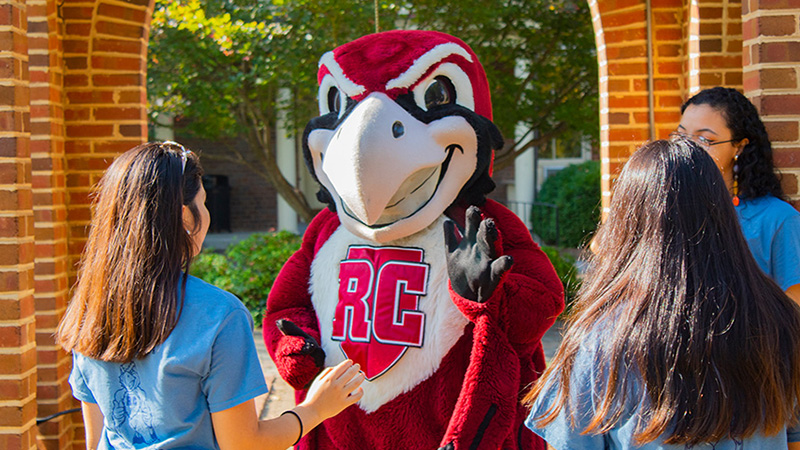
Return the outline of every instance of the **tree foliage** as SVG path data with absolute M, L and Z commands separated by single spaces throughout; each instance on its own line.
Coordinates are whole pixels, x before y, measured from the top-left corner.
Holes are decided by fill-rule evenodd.
M 277 168 L 274 133 L 279 108 L 287 111 L 291 127 L 297 131 L 316 112 L 316 67 L 320 56 L 334 46 L 371 32 L 370 18 L 375 16 L 371 4 L 354 3 L 343 9 L 344 2 L 318 1 L 268 2 L 253 0 L 157 0 L 153 16 L 148 57 L 148 92 L 152 122 L 159 123 L 159 116 L 166 112 L 183 118 L 191 135 L 207 139 L 244 136 L 252 153 L 244 156 L 231 147 L 225 155 L 212 155 L 241 163 L 266 179 L 306 222 L 310 222 L 313 212 L 301 191 L 290 184 Z M 281 100 L 278 93 L 283 88 L 292 94 Z
M 273 233 L 264 233 L 254 234 L 242 241 L 231 245 L 222 253 L 205 250 L 196 257 L 190 268 L 191 274 L 236 295 L 250 311 L 257 325 L 262 322 L 267 296 L 280 270 L 292 254 L 300 248 L 302 238 L 285 230 Z
M 601 182 L 600 164 L 598 161 L 587 161 L 583 163 L 570 165 L 545 180 L 538 196 L 538 202 L 553 204 L 558 208 L 557 213 L 551 208 L 535 205 L 532 213 L 533 231 L 547 243 L 565 247 L 577 248 L 587 243 L 589 238 L 595 231 L 600 218 Z
M 152 119 L 156 124 L 165 111 L 185 119 L 190 134 L 210 140 L 243 135 L 253 153 L 245 156 L 230 148 L 222 157 L 244 163 L 268 180 L 306 222 L 314 214 L 300 191 L 292 187 L 276 167 L 274 134 L 279 108 L 288 112 L 290 127 L 297 133 L 316 112 L 316 73 L 319 56 L 339 45 L 375 31 L 374 2 L 334 0 L 157 0 L 151 28 L 148 63 L 148 94 Z M 405 28 L 437 29 L 458 36 L 473 48 L 486 70 L 492 91 L 494 119 L 507 139 L 514 136 L 515 124 L 524 123 L 529 131 L 521 141 L 510 143 L 496 158 L 496 168 L 509 164 L 519 152 L 565 133 L 597 134 L 597 76 L 593 32 L 585 0 L 461 0 L 457 2 L 442 0 L 420 0 L 416 1 L 377 2 L 380 29 Z M 290 93 L 289 98 L 278 98 L 281 88 Z

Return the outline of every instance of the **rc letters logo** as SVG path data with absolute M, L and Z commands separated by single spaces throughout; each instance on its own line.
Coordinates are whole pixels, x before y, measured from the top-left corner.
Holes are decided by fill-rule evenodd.
M 383 374 L 399 361 L 409 347 L 422 347 L 424 338 L 425 314 L 419 310 L 420 297 L 427 294 L 429 266 L 423 262 L 424 250 L 416 248 L 352 246 L 348 248 L 347 258 L 340 262 L 338 302 L 333 322 L 332 340 L 340 342 L 340 347 L 347 357 L 360 365 L 368 380 L 372 380 Z

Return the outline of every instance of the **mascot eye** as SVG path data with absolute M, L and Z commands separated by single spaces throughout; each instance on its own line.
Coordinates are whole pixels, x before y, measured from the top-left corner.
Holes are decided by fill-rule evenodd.
M 449 78 L 442 76 L 436 76 L 427 87 L 424 94 L 425 108 L 428 110 L 436 106 L 455 103 L 456 99 L 456 93 L 455 88 Z
M 327 74 L 320 83 L 318 94 L 318 102 L 320 115 L 334 114 L 339 118 L 343 117 L 351 100 L 337 84 L 333 77 Z
M 426 111 L 438 106 L 452 104 L 457 104 L 474 111 L 475 103 L 472 85 L 469 77 L 461 67 L 453 63 L 442 63 L 424 79 L 419 82 L 413 89 L 414 101 L 418 107 Z
M 342 108 L 342 103 L 340 94 L 339 90 L 335 87 L 331 87 L 328 91 L 327 96 L 327 103 L 329 112 L 335 112 L 338 116 Z

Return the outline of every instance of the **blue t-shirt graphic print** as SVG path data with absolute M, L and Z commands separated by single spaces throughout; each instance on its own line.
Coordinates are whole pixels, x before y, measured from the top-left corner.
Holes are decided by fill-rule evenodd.
M 211 414 L 233 407 L 268 392 L 254 342 L 252 315 L 236 297 L 190 275 L 187 282 L 185 300 L 176 326 L 164 342 L 156 346 L 147 356 L 125 363 L 95 360 L 73 351 L 73 367 L 69 380 L 74 396 L 81 401 L 97 404 L 105 418 L 97 450 L 121 449 L 152 450 L 180 449 L 185 450 L 207 450 L 219 448 L 213 430 Z
M 120 365 L 119 381 L 121 386 L 115 393 L 113 398 L 112 419 L 116 428 L 121 428 L 127 424 L 132 430 L 133 444 L 152 444 L 158 440 L 153 424 L 153 417 L 149 403 L 144 390 L 140 386 L 141 381 L 136 369 L 134 361 Z

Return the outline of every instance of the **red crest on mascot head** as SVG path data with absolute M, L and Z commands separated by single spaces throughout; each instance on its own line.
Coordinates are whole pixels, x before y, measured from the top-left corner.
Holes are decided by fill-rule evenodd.
M 358 101 L 370 93 L 381 92 L 393 99 L 409 92 L 439 66 L 446 63 L 456 64 L 466 73 L 472 83 L 472 99 L 461 99 L 477 113 L 491 120 L 492 116 L 490 93 L 486 75 L 475 54 L 463 41 L 447 34 L 433 31 L 395 30 L 365 36 L 337 48 L 323 56 L 318 74 L 320 84 L 327 73 L 337 74 L 337 79 L 346 79 L 351 83 L 340 86 L 348 96 Z

